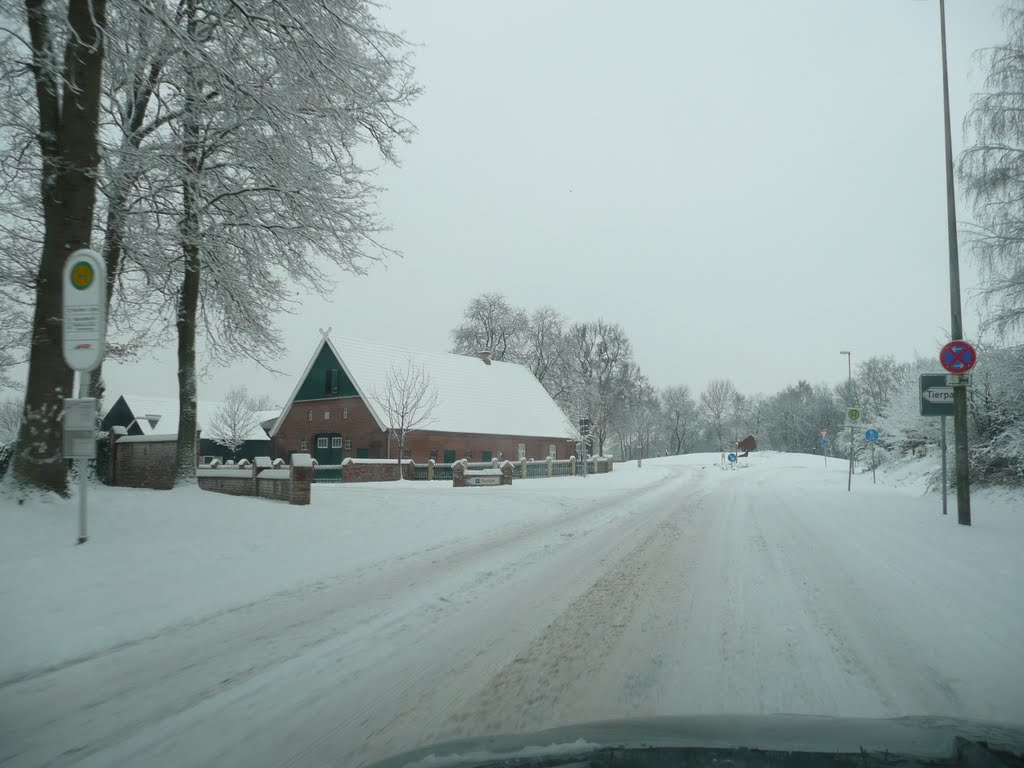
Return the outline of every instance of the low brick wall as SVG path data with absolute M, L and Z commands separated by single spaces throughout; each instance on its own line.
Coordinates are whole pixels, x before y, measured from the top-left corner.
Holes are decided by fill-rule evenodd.
M 354 459 L 348 458 L 342 462 L 342 482 L 372 482 L 395 481 L 399 479 L 397 460 Z M 401 465 L 402 469 L 402 478 L 406 480 L 413 480 L 413 462 L 409 460 L 404 460 Z
M 112 479 L 112 485 L 124 487 L 168 490 L 174 487 L 176 464 L 176 451 L 177 441 L 174 435 L 156 435 L 152 436 L 112 436 L 113 444 Z
M 311 463 L 303 464 L 303 457 L 309 462 L 309 454 L 294 454 L 292 466 L 273 469 L 265 468 L 271 463 L 268 457 L 258 457 L 254 465 L 245 469 L 229 468 L 197 469 L 197 479 L 200 489 L 235 496 L 256 497 L 302 505 L 309 505 L 313 471 Z
M 515 471 L 515 467 L 511 462 L 506 460 L 497 468 L 481 470 L 468 470 L 467 462 L 463 460 L 452 465 L 452 479 L 453 487 L 474 487 L 504 485 L 511 485 Z

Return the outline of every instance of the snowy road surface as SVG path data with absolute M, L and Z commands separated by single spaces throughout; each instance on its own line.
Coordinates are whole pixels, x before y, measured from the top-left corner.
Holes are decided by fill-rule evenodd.
M 161 581 L 175 580 L 149 599 L 163 606 L 159 611 L 141 609 L 154 589 L 144 566 L 99 590 L 75 595 L 13 578 L 13 568 L 76 569 L 129 567 L 113 551 L 99 557 L 64 545 L 33 559 L 15 544 L 2 543 L 2 642 L 19 651 L 0 672 L 0 766 L 82 765 L 357 766 L 410 748 L 461 736 L 530 730 L 595 719 L 666 714 L 797 713 L 857 716 L 937 714 L 1024 723 L 1023 511 L 1012 501 L 975 504 L 975 528 L 965 529 L 939 514 L 935 499 L 856 478 L 854 492 L 846 494 L 844 465 L 833 460 L 827 473 L 812 456 L 763 455 L 742 471 L 723 471 L 707 456 L 660 460 L 582 480 L 530 480 L 509 488 L 453 490 L 446 483 L 316 487 L 308 524 L 297 509 L 258 501 L 273 514 L 289 517 L 290 538 L 255 547 L 267 567 L 247 584 L 223 550 L 234 540 L 224 532 L 217 566 L 209 566 L 212 536 L 193 520 L 196 555 L 150 556 Z M 3 507 L 3 537 L 53 538 L 57 518 Z M 269 564 L 303 556 L 303 525 L 316 526 L 308 563 L 284 572 Z M 358 514 L 330 557 L 330 521 Z M 239 501 L 204 493 L 197 502 L 236 515 Z M 78 643 L 49 637 L 63 617 Z M 417 517 L 450 506 L 443 520 L 416 527 Z M 127 616 L 99 593 L 140 608 Z M 229 573 L 232 587 L 201 585 Z M 389 506 L 406 514 L 403 525 L 386 515 Z M 316 505 L 326 505 L 331 517 L 317 517 Z

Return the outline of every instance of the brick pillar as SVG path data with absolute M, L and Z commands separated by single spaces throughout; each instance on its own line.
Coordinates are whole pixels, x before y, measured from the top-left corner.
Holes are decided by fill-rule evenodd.
M 498 468 L 499 466 L 499 460 L 495 458 L 492 458 L 491 462 L 491 466 L 494 468 Z
M 570 475 L 575 477 L 576 473 L 576 459 L 575 455 L 570 457 Z
M 310 503 L 312 481 L 314 472 L 313 467 L 313 461 L 309 453 L 297 453 L 292 455 L 292 462 L 290 480 L 289 503 L 299 505 L 306 505 Z
M 430 481 L 434 480 L 435 463 L 435 459 L 429 459 L 428 464 L 427 479 Z
M 506 460 L 501 466 L 502 477 L 501 484 L 504 485 L 511 485 L 513 480 L 514 470 L 514 466 L 511 462 Z
M 527 479 L 527 463 L 526 458 L 520 459 L 520 465 L 519 470 L 521 479 Z
M 549 478 L 553 476 L 553 459 L 549 456 L 546 461 L 547 463 L 546 472 L 546 476 Z
M 452 466 L 453 486 L 457 488 L 465 487 L 465 479 L 464 475 L 465 469 L 465 465 L 461 462 L 456 461 Z

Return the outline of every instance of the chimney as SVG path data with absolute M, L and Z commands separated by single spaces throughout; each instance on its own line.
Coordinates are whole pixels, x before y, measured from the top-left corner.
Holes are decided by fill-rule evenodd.
M 479 350 L 476 354 L 486 365 L 490 365 L 492 361 L 492 352 L 489 350 Z

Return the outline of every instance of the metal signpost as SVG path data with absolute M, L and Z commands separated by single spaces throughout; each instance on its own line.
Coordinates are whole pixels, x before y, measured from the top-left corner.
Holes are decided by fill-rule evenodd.
M 827 438 L 828 432 L 827 428 L 824 428 L 819 431 L 820 437 L 820 441 L 819 443 L 822 448 L 822 452 L 824 459 L 825 466 L 827 469 L 827 453 L 826 449 L 829 444 L 829 442 Z
M 877 429 L 872 428 L 865 431 L 865 438 L 871 445 L 871 459 L 873 484 L 877 483 L 876 482 L 875 451 L 875 445 L 879 438 L 879 433 Z
M 947 385 L 948 374 L 921 374 L 920 379 L 920 395 L 919 399 L 920 415 L 925 416 L 941 416 L 941 455 L 942 477 L 942 506 L 944 515 L 948 513 L 947 452 L 946 422 L 947 416 L 954 416 L 954 397 L 953 388 Z
M 853 461 L 854 459 L 853 453 L 854 449 L 854 423 L 860 419 L 861 414 L 859 408 L 853 407 L 848 410 L 847 416 L 850 422 L 849 468 L 848 473 L 848 493 L 852 488 Z
M 86 397 L 88 373 L 99 366 L 105 350 L 106 312 L 106 277 L 104 263 L 98 254 L 88 249 L 80 249 L 70 255 L 64 266 L 62 282 L 63 312 L 63 332 L 62 347 L 65 363 L 79 374 L 79 399 L 64 399 L 63 429 L 65 458 L 77 460 L 80 487 L 79 502 L 79 544 L 87 542 L 87 480 L 88 460 L 96 456 L 96 399 Z
M 727 457 L 731 470 L 736 468 L 737 457 L 736 453 L 729 453 Z
M 967 423 L 967 387 L 969 383 L 969 373 L 977 363 L 977 352 L 971 344 L 958 338 L 961 330 L 954 325 L 954 340 L 944 345 L 940 351 L 939 360 L 942 367 L 951 375 L 947 376 L 946 385 L 953 389 L 954 440 L 958 515 L 958 524 L 971 526 L 969 482 L 969 465 Z

